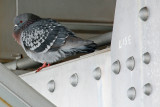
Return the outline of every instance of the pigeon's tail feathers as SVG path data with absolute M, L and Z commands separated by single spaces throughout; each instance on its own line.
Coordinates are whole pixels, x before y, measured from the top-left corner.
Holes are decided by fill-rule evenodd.
M 66 56 L 70 56 L 73 55 L 77 53 L 89 53 L 94 52 L 97 46 L 97 44 L 96 44 L 92 41 L 88 40 L 84 40 L 80 38 L 73 36 L 68 38 L 67 39 L 67 40 L 65 44 L 61 49 L 68 55 Z
M 78 48 L 77 47 L 77 52 L 82 53 L 89 53 L 94 52 L 97 46 L 98 45 L 93 42 L 91 41 L 89 42 L 92 42 L 92 43 L 82 46 Z

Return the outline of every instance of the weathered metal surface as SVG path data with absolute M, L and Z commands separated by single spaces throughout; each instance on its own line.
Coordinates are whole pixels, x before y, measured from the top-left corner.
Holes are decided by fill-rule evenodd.
M 0 106 L 3 107 L 56 107 L 51 102 L 46 99 L 41 95 L 38 93 L 32 88 L 21 79 L 14 74 L 10 71 L 4 66 L 1 63 L 0 65 Z
M 104 50 L 95 52 L 88 55 L 83 56 L 80 58 L 70 61 L 56 65 L 54 65 L 45 69 L 38 73 L 33 72 L 19 76 L 32 87 L 44 96 L 50 101 L 57 105 L 59 107 L 111 107 L 111 86 L 110 82 L 111 82 L 110 78 L 111 70 L 110 56 L 110 52 L 107 52 L 106 49 Z M 54 92 L 52 92 L 48 91 L 47 85 L 49 81 L 54 80 L 55 84 L 55 88 Z M 101 78 L 100 76 L 99 69 L 98 72 L 95 76 L 94 74 L 93 76 L 93 72 L 96 68 L 97 71 L 97 66 L 101 71 Z M 75 83 L 73 84 L 71 86 L 71 83 Z M 94 75 L 96 79 L 93 77 Z
M 159 12 L 160 8 L 160 1 L 156 0 L 117 0 L 113 32 L 111 48 L 111 61 L 112 65 L 115 61 L 119 60 L 121 65 L 121 69 L 118 75 L 117 75 L 112 72 L 112 94 L 114 102 L 111 107 L 159 107 L 160 105 L 160 71 L 159 73 L 160 67 L 160 30 L 160 16 Z M 136 91 L 136 96 L 133 101 L 128 99 L 127 95 L 127 91 L 130 87 L 134 87 Z M 134 68 L 131 72 L 126 65 L 126 60 L 133 55 L 135 62 Z M 149 83 L 152 87 L 148 90 L 145 85 L 145 84 Z M 152 93 L 147 91 L 152 89 Z M 145 94 L 144 93 L 150 94 L 149 96 Z

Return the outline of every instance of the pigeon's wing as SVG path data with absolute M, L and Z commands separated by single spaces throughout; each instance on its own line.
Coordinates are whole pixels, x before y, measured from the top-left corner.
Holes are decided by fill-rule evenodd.
M 73 33 L 66 28 L 60 24 L 56 22 L 55 21 L 50 19 L 45 19 L 47 20 L 42 20 L 30 25 L 30 26 L 21 33 L 21 40 L 25 49 L 30 51 L 39 53 L 40 52 L 47 52 L 48 50 L 50 51 L 54 51 L 56 50 L 65 43 L 66 38 L 68 37 L 69 33 Z
M 56 51 L 62 46 L 66 43 L 67 38 L 70 36 L 74 36 L 74 33 L 65 27 L 63 26 L 59 26 L 55 27 L 55 28 L 53 32 L 51 32 L 51 35 L 57 35 L 57 37 L 54 43 L 49 50 L 50 51 Z

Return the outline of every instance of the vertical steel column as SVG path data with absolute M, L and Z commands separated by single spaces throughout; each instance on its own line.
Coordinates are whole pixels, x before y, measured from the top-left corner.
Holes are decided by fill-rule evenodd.
M 115 15 L 112 40 L 111 49 L 112 76 L 112 92 L 113 100 L 112 107 L 159 107 L 160 105 L 160 67 L 160 37 L 160 1 L 156 0 L 117 0 L 116 10 Z

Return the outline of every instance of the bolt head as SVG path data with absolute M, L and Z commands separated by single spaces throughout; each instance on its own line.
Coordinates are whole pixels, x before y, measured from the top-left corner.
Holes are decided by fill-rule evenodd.
M 131 57 L 129 57 L 126 62 L 126 65 L 128 69 L 132 71 L 134 69 L 135 65 L 135 61 L 133 56 Z
M 143 61 L 145 64 L 149 64 L 151 59 L 150 53 L 149 52 L 145 52 L 147 53 L 144 53 L 142 57 Z
M 145 95 L 149 96 L 152 92 L 152 85 L 149 83 L 148 83 L 144 85 L 143 90 Z
M 146 7 L 142 7 L 144 8 L 141 8 L 139 12 L 139 17 L 142 19 L 140 20 L 146 21 L 147 21 L 147 20 L 149 16 L 149 9 Z
M 55 84 L 54 80 L 50 80 L 47 85 L 48 89 L 50 92 L 54 92 L 55 88 Z
M 101 69 L 102 68 L 98 67 L 94 69 L 93 73 L 93 77 L 97 80 L 99 80 L 101 77 Z
M 78 76 L 76 72 L 75 74 L 73 74 L 70 78 L 70 82 L 73 87 L 76 87 L 78 83 Z
M 118 60 L 116 61 L 112 64 L 112 70 L 115 74 L 119 74 L 121 68 L 120 61 Z
M 128 98 L 133 101 L 136 97 L 136 89 L 133 87 L 132 87 L 128 89 L 127 94 Z

